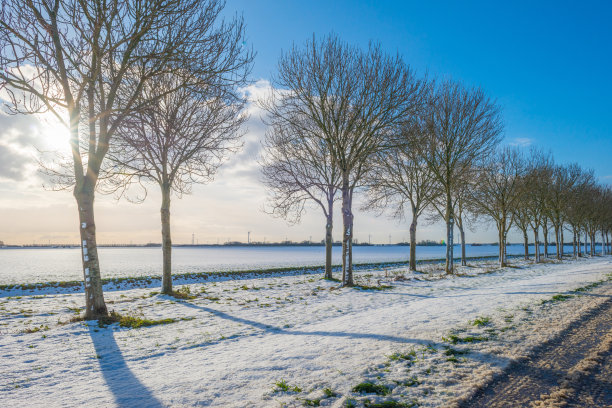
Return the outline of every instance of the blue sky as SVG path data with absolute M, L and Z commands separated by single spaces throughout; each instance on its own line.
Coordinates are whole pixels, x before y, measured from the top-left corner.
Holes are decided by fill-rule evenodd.
M 610 97 L 612 93 L 612 2 L 535 2 L 347 1 L 282 1 L 228 0 L 224 15 L 242 14 L 246 20 L 248 43 L 257 53 L 253 73 L 254 84 L 248 91 L 255 97 L 266 91 L 281 50 L 303 43 L 314 34 L 320 36 L 333 32 L 348 42 L 365 47 L 370 40 L 379 41 L 388 52 L 401 54 L 419 73 L 452 78 L 483 88 L 503 106 L 506 125 L 506 143 L 537 146 L 553 153 L 558 162 L 576 162 L 595 171 L 602 182 L 612 183 L 612 133 Z M 172 199 L 172 242 L 189 243 L 193 233 L 201 244 L 229 240 L 246 240 L 248 230 L 255 241 L 322 239 L 324 235 L 324 220 L 318 208 L 311 208 L 298 226 L 291 226 L 264 213 L 265 191 L 259 180 L 257 158 L 265 128 L 259 119 L 261 112 L 253 103 L 249 108 L 251 115 L 244 150 L 223 166 L 213 183 L 195 187 L 192 195 Z M 53 242 L 78 242 L 78 221 L 74 200 L 69 191 L 53 192 L 44 190 L 37 174 L 36 149 L 68 148 L 66 130 L 33 117 L 0 115 L 0 240 L 12 243 Z M 159 211 L 160 196 L 153 185 L 145 203 L 137 205 L 108 196 L 97 196 L 96 203 L 98 243 L 160 242 Z M 390 234 L 393 242 L 408 239 L 408 224 L 361 211 L 355 206 L 355 237 L 363 242 L 372 234 L 372 242 L 386 243 Z M 494 225 L 479 225 L 467 233 L 467 242 L 494 242 L 496 238 Z M 443 226 L 421 220 L 416 239 L 443 239 L 445 235 Z M 339 236 L 341 217 L 336 213 L 335 238 Z M 509 237 L 512 242 L 520 242 L 520 236 L 514 232 Z
M 294 43 L 301 44 L 314 33 L 319 36 L 334 32 L 350 43 L 365 46 L 371 40 L 379 41 L 388 52 L 399 52 L 418 72 L 458 79 L 470 85 L 481 86 L 504 107 L 507 142 L 532 143 L 546 150 L 550 149 L 559 162 L 575 161 L 594 169 L 599 177 L 612 176 L 609 154 L 612 149 L 612 125 L 610 120 L 612 85 L 612 2 L 543 2 L 447 1 L 272 1 L 228 0 L 226 13 L 242 13 L 247 24 L 248 41 L 258 53 L 253 71 L 253 78 L 270 79 L 281 51 Z

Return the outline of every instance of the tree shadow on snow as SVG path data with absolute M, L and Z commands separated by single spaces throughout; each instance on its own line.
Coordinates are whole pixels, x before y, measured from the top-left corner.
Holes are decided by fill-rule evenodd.
M 127 364 L 115 339 L 113 331 L 109 329 L 96 331 L 96 326 L 88 326 L 90 336 L 92 340 L 98 360 L 99 366 L 105 381 L 113 396 L 117 405 L 121 407 L 162 407 L 162 405 L 131 371 Z
M 196 305 L 188 302 L 180 302 L 182 305 L 204 311 L 212 314 L 220 318 L 251 326 L 271 333 L 293 335 L 316 336 L 323 336 L 346 337 L 361 339 L 367 338 L 372 339 L 404 343 L 429 343 L 426 341 L 417 339 L 405 338 L 397 336 L 368 333 L 335 332 L 327 331 L 306 331 L 290 330 L 235 316 L 229 314 L 221 311 L 203 306 Z
M 269 334 L 276 334 L 302 336 L 325 336 L 358 339 L 371 339 L 406 344 L 410 344 L 428 346 L 433 346 L 438 349 L 444 349 L 449 347 L 447 343 L 438 342 L 427 339 L 408 338 L 404 337 L 372 333 L 357 333 L 337 331 L 309 331 L 291 330 L 235 316 L 229 314 L 209 307 L 197 305 L 189 302 L 176 302 L 179 304 L 210 313 L 217 317 L 250 326 L 260 329 Z M 469 354 L 471 358 L 488 360 L 492 358 L 508 363 L 510 359 L 498 355 L 494 355 L 474 350 L 470 350 Z M 198 345 L 193 345 L 193 347 L 198 347 Z M 209 345 L 208 341 L 205 345 Z

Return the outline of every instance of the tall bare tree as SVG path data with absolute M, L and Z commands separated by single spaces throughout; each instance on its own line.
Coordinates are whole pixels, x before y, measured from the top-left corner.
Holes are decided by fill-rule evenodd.
M 506 266 L 506 256 L 507 234 L 514 220 L 514 211 L 520 202 L 522 190 L 520 186 L 520 181 L 524 173 L 524 161 L 522 155 L 516 148 L 504 147 L 486 160 L 478 173 L 476 185 L 472 192 L 473 200 L 482 213 L 490 217 L 494 220 L 498 230 L 499 252 L 499 262 L 501 267 Z
M 0 18 L 0 85 L 10 93 L 9 106 L 13 113 L 34 113 L 49 112 L 63 122 L 69 130 L 71 152 L 69 173 L 59 173 L 56 181 L 65 187 L 72 188 L 78 207 L 86 299 L 86 319 L 108 315 L 102 289 L 96 239 L 96 227 L 94 217 L 94 200 L 101 169 L 116 132 L 126 118 L 152 101 L 144 101 L 140 98 L 143 87 L 152 78 L 165 73 L 180 71 L 199 76 L 199 60 L 206 55 L 210 35 L 217 35 L 211 24 L 224 6 L 221 0 L 143 0 L 109 1 L 60 0 L 34 1 L 7 0 L 2 3 Z
M 393 216 L 400 219 L 404 219 L 407 208 L 411 212 L 409 269 L 416 271 L 416 233 L 419 216 L 423 213 L 437 196 L 439 191 L 430 168 L 415 147 L 423 140 L 425 129 L 421 121 L 416 120 L 405 124 L 401 127 L 397 145 L 385 151 L 381 151 L 375 156 L 369 172 L 365 179 L 365 184 L 368 189 L 368 200 L 364 206 L 365 208 L 383 210 L 391 208 Z
M 321 209 L 325 217 L 325 279 L 332 279 L 333 213 L 334 203 L 338 198 L 338 188 L 341 175 L 332 162 L 330 149 L 325 140 L 313 135 L 317 132 L 313 123 L 308 124 L 310 117 L 294 118 L 286 122 L 283 117 L 273 117 L 271 121 L 263 143 L 264 152 L 261 161 L 263 182 L 266 186 L 269 194 L 268 199 L 270 212 L 293 223 L 299 222 L 308 202 L 313 202 Z M 303 128 L 313 128 L 305 133 Z
M 545 230 L 546 221 L 545 217 L 547 201 L 547 191 L 552 165 L 552 159 L 550 154 L 546 154 L 536 149 L 531 149 L 527 159 L 527 165 L 526 174 L 523 181 L 525 185 L 522 205 L 526 206 L 529 217 L 530 226 L 534 235 L 534 239 L 535 263 L 541 262 L 540 243 L 540 229 Z M 547 239 L 545 236 L 545 245 L 547 245 Z
M 524 259 L 529 261 L 529 233 L 531 220 L 531 216 L 528 205 L 529 200 L 530 188 L 528 174 L 527 169 L 524 175 L 522 175 L 518 182 L 518 188 L 520 191 L 520 199 L 512 211 L 513 211 L 514 226 L 522 233 L 524 250 Z
M 231 30 L 229 37 L 217 36 L 213 40 L 218 41 L 215 56 L 209 55 L 205 61 L 209 66 L 209 71 L 219 73 L 218 77 L 211 75 L 205 84 L 199 78 L 195 78 L 195 83 L 181 88 L 177 82 L 184 79 L 169 75 L 159 76 L 145 85 L 141 98 L 145 100 L 157 100 L 156 105 L 149 105 L 127 119 L 118 131 L 120 137 L 109 153 L 110 172 L 123 175 L 118 182 L 131 181 L 152 181 L 160 186 L 162 201 L 160 210 L 161 216 L 163 265 L 162 282 L 162 293 L 172 294 L 172 246 L 170 216 L 171 197 L 173 192 L 179 196 L 191 192 L 193 183 L 204 183 L 212 180 L 218 168 L 228 156 L 240 147 L 241 127 L 247 117 L 243 110 L 246 99 L 237 87 L 246 83 L 246 76 L 250 69 L 251 55 L 240 51 L 243 32 Z
M 585 208 L 588 204 L 588 200 L 590 199 L 589 192 L 595 184 L 595 179 L 592 171 L 580 170 L 580 174 L 574 186 L 567 191 L 567 199 L 564 214 L 564 216 L 571 229 L 573 236 L 573 256 L 576 258 L 582 256 L 581 239 L 582 230 L 586 220 Z
M 389 146 L 396 127 L 403 121 L 415 114 L 420 106 L 425 82 L 419 80 L 399 56 L 392 57 L 384 54 L 379 45 L 371 44 L 364 50 L 345 44 L 333 34 L 321 40 L 311 39 L 303 47 L 295 46 L 281 56 L 273 83 L 277 90 L 265 106 L 271 117 L 281 117 L 290 122 L 295 117 L 308 117 L 315 126 L 314 136 L 317 136 L 329 146 L 332 162 L 340 173 L 340 189 L 342 197 L 343 234 L 342 243 L 343 286 L 353 286 L 352 263 L 353 214 L 352 207 L 354 191 L 364 176 L 369 159 Z M 307 127 L 303 132 L 313 132 Z
M 503 128 L 500 109 L 481 89 L 473 88 L 468 89 L 459 83 L 450 81 L 439 83 L 429 103 L 427 122 L 427 137 L 421 147 L 421 153 L 430 168 L 440 186 L 445 203 L 444 218 L 447 228 L 446 273 L 453 273 L 453 231 L 454 227 L 453 194 L 457 189 L 466 173 L 471 168 L 479 161 L 491 153 L 501 140 Z
M 565 166 L 558 165 L 554 167 L 551 176 L 551 181 L 548 186 L 547 213 L 554 230 L 555 234 L 556 255 L 558 259 L 562 259 L 564 242 L 563 235 L 566 211 L 569 199 L 568 197 L 575 184 L 579 181 L 580 173 L 580 167 L 575 164 Z

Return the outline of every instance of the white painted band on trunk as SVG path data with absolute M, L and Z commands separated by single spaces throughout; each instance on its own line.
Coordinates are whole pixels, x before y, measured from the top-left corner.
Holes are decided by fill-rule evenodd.
M 87 246 L 87 241 L 85 240 L 82 241 L 82 246 L 85 247 Z
M 84 221 L 81 225 L 81 229 L 82 227 L 83 229 L 86 228 L 87 225 Z
M 87 247 L 83 247 L 83 254 L 87 255 L 86 254 L 88 253 L 88 251 Z
M 89 261 L 89 257 L 86 255 L 84 255 L 84 261 L 87 261 L 85 262 Z
M 85 268 L 85 275 L 88 276 L 89 276 L 89 268 Z

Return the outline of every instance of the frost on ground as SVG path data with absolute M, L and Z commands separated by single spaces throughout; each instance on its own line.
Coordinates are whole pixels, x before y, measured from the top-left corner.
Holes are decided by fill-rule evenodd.
M 552 337 L 584 311 L 595 306 L 611 293 L 611 257 L 535 265 L 517 260 L 512 266 L 499 271 L 492 262 L 474 262 L 471 266 L 459 269 L 461 276 L 443 277 L 438 265 L 426 265 L 420 274 L 400 268 L 359 271 L 356 278 L 362 288 L 339 288 L 339 284 L 314 275 L 280 276 L 188 284 L 190 299 L 181 300 L 161 295 L 150 289 L 126 289 L 105 294 L 110 308 L 123 315 L 138 316 L 153 320 L 174 319 L 168 324 L 131 329 L 114 324 L 100 328 L 96 322 L 69 322 L 81 309 L 83 294 L 36 293 L 0 292 L 0 406 L 208 406 L 231 407 L 328 406 L 372 406 L 392 399 L 404 405 L 437 406 L 449 404 L 471 394 L 512 361 L 526 355 L 536 345 Z M 602 280 L 607 282 L 578 292 L 569 292 Z

